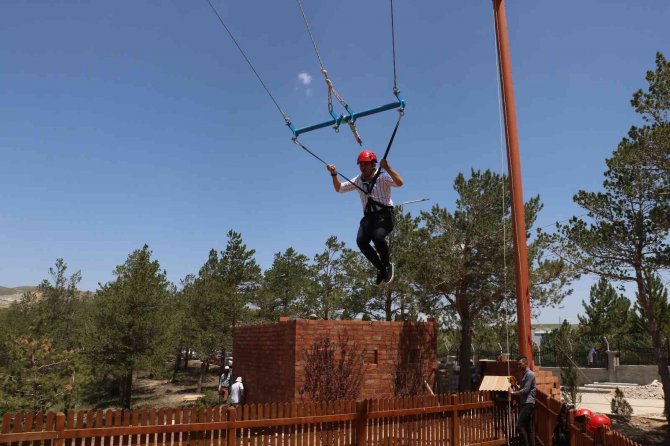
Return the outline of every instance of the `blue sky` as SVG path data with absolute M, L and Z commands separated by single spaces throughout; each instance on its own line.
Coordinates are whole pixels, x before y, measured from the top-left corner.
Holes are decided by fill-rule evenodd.
M 269 267 L 274 253 L 291 247 L 311 257 L 322 249 L 327 236 L 336 235 L 353 247 L 360 210 L 357 194 L 335 195 L 325 167 L 293 145 L 279 113 L 230 41 L 205 0 L 175 1 L 4 1 L 0 18 L 0 142 L 2 211 L 0 215 L 0 286 L 38 284 L 59 256 L 84 276 L 80 287 L 91 290 L 112 279 L 112 271 L 132 251 L 148 243 L 174 283 L 203 265 L 211 248 L 224 249 L 228 229 L 239 231 L 263 268 Z M 541 227 L 581 212 L 571 200 L 577 189 L 600 189 L 604 162 L 631 125 L 641 122 L 628 103 L 633 91 L 644 86 L 644 72 L 653 68 L 655 51 L 670 55 L 670 1 L 633 2 L 629 0 L 541 2 L 522 0 L 507 4 L 525 197 L 539 194 L 545 206 L 537 222 Z M 500 132 L 491 1 L 395 1 L 398 83 L 408 107 L 389 159 L 407 184 L 394 192 L 396 203 L 426 197 L 431 201 L 411 206 L 413 214 L 437 204 L 452 209 L 456 197 L 451 186 L 456 175 L 474 168 L 500 170 Z M 277 100 L 298 127 L 328 120 L 325 85 L 295 1 L 214 2 Z M 303 2 L 325 64 L 337 89 L 356 111 L 393 101 L 389 1 Z M 348 175 L 356 174 L 355 155 L 360 151 L 346 128 L 338 134 L 326 129 L 305 135 L 301 140 Z M 382 152 L 395 122 L 397 112 L 388 112 L 358 121 L 366 147 Z M 563 310 L 544 310 L 539 321 L 574 320 L 591 281 L 577 283 L 576 294 L 565 302 Z

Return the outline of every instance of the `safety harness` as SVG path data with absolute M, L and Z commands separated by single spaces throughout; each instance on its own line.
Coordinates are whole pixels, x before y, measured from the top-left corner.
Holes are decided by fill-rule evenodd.
M 362 180 L 365 189 L 359 188 L 363 193 L 367 195 L 367 199 L 364 212 L 366 215 L 380 212 L 386 209 L 392 209 L 392 206 L 388 206 L 378 202 L 373 199 L 371 194 L 382 171 L 381 165 L 370 182 L 366 182 Z M 404 115 L 404 109 L 399 109 L 399 116 L 382 159 L 382 161 L 386 159 L 390 151 L 401 120 Z

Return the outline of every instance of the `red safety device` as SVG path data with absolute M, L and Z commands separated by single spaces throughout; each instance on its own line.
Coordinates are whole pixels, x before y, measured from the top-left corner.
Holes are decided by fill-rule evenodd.
M 593 415 L 592 411 L 588 409 L 584 408 L 575 411 L 575 418 L 578 419 L 585 417 L 592 417 Z
M 373 152 L 369 150 L 362 150 L 358 156 L 357 160 L 357 164 L 359 164 L 363 162 L 377 162 L 377 158 L 374 152 Z
M 610 429 L 612 424 L 610 419 L 605 415 L 600 414 L 596 414 L 591 417 L 587 423 L 586 430 L 594 435 L 599 429 L 606 428 Z

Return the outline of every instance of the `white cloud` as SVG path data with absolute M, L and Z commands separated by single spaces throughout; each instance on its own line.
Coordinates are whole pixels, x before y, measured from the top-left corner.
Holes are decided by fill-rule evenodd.
M 312 76 L 305 72 L 302 72 L 298 74 L 298 77 L 302 84 L 305 85 L 310 85 L 312 80 Z

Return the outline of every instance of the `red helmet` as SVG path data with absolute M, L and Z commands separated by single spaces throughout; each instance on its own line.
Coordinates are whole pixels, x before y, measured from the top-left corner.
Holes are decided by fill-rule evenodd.
M 578 419 L 585 417 L 592 417 L 593 415 L 592 411 L 588 409 L 584 408 L 583 408 L 575 411 L 575 418 Z
M 591 417 L 587 423 L 586 430 L 591 433 L 595 433 L 599 430 L 603 428 L 610 429 L 612 424 L 610 418 L 605 415 L 601 414 L 596 414 Z
M 357 160 L 357 164 L 359 164 L 363 162 L 377 162 L 377 158 L 374 152 L 373 152 L 369 150 L 362 150 L 358 156 Z

